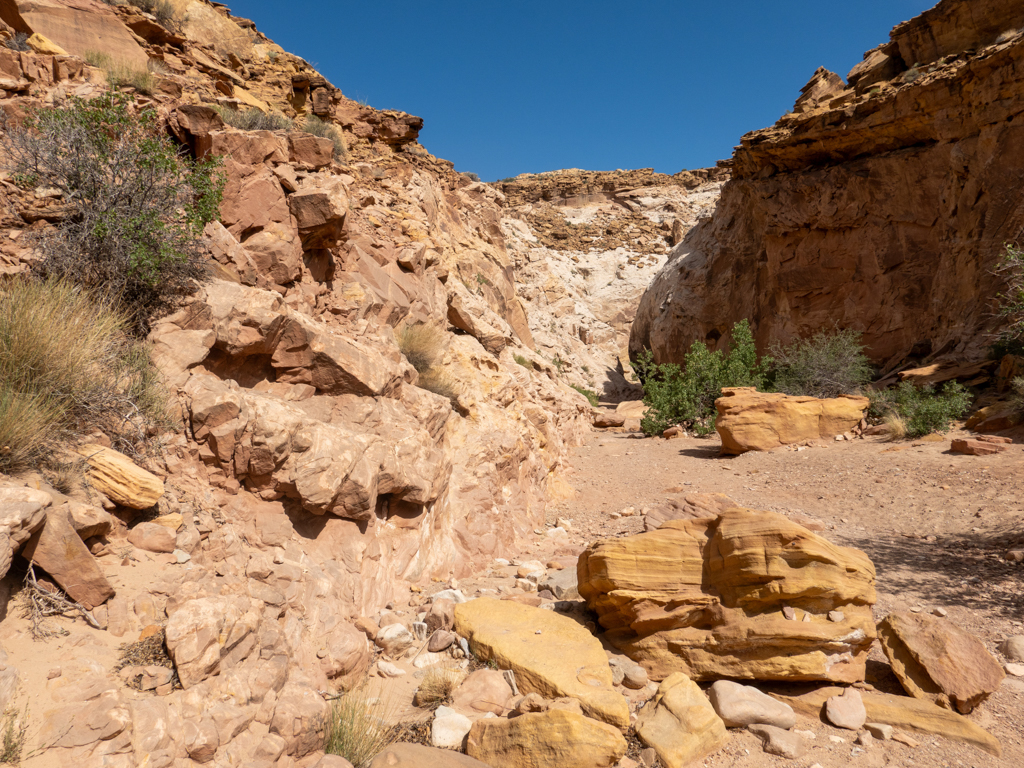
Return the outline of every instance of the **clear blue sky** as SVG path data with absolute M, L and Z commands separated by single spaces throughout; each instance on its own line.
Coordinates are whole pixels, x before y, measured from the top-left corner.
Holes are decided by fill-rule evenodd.
M 282 47 L 312 63 L 347 96 L 380 108 L 399 109 L 425 118 L 420 140 L 434 155 L 453 161 L 458 170 L 477 172 L 483 180 L 570 167 L 599 170 L 651 167 L 666 173 L 707 166 L 729 155 L 743 133 L 770 125 L 790 108 L 817 66 L 825 66 L 844 77 L 868 50 L 886 41 L 891 27 L 931 7 L 935 0 L 783 0 L 774 3 L 761 0 L 636 0 L 629 2 L 562 0 L 404 0 L 347 2 L 303 0 L 227 0 L 235 14 L 253 19 L 260 30 Z

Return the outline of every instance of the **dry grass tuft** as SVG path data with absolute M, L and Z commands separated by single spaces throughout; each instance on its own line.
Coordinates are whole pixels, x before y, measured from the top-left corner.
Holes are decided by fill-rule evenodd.
M 451 403 L 453 408 L 458 410 L 458 399 L 461 389 L 458 381 L 441 366 L 434 366 L 419 375 L 417 382 L 417 386 L 433 393 L 447 398 Z
M 52 460 L 43 470 L 43 475 L 53 488 L 63 494 L 69 496 L 82 489 L 85 484 L 86 461 L 80 458 L 71 457 L 69 461 Z
M 891 413 L 884 417 L 884 424 L 887 430 L 887 439 L 890 441 L 896 441 L 906 439 L 908 432 L 908 428 L 905 420 L 901 416 Z
M 20 764 L 26 739 L 29 722 L 28 713 L 28 705 L 20 716 L 18 711 L 12 708 L 3 713 L 2 740 L 0 747 L 0 763 L 15 765 Z
M 346 759 L 356 768 L 365 768 L 375 756 L 397 740 L 403 727 L 395 722 L 396 704 L 382 690 L 373 696 L 365 684 L 333 701 L 324 722 L 324 750 L 326 754 L 338 755 Z
M 319 118 L 315 115 L 308 115 L 300 128 L 304 131 L 318 137 L 330 139 L 334 145 L 334 157 L 338 160 L 345 160 L 348 156 L 348 151 L 343 136 L 336 126 Z
M 72 617 L 79 615 L 94 627 L 99 628 L 99 624 L 88 610 L 83 606 L 69 598 L 60 591 L 39 583 L 35 576 L 33 564 L 29 564 L 22 590 L 18 593 L 24 617 L 28 619 L 31 625 L 31 634 L 36 639 L 43 639 L 51 637 L 69 635 L 68 631 L 62 627 L 52 625 L 47 619 L 54 616 Z
M 266 130 L 270 131 L 283 130 L 294 130 L 294 124 L 290 119 L 281 114 L 275 113 L 265 113 L 258 109 L 252 108 L 241 110 L 236 110 L 220 106 L 213 106 L 224 121 L 228 125 L 244 131 L 251 131 Z
M 424 677 L 414 698 L 414 704 L 419 707 L 434 709 L 440 706 L 450 703 L 454 692 L 466 677 L 466 672 L 457 666 L 443 663 L 436 668 L 429 671 Z
M 436 365 L 443 351 L 446 338 L 446 332 L 435 325 L 419 324 L 420 325 L 407 326 L 400 331 L 397 339 L 399 348 L 403 354 L 418 372 L 423 374 Z
M 91 50 L 86 52 L 85 57 L 87 63 L 106 72 L 108 84 L 112 89 L 116 90 L 127 87 L 133 88 L 140 93 L 151 96 L 156 90 L 156 78 L 149 68 L 141 69 L 123 60 L 115 60 L 108 54 L 104 52 Z
M 48 464 L 61 474 L 55 448 L 60 441 L 101 429 L 111 435 L 119 449 L 132 451 L 146 442 L 145 425 L 154 421 L 166 422 L 166 403 L 145 347 L 130 340 L 125 331 L 127 321 L 110 304 L 67 282 L 16 279 L 0 286 L 0 472 L 10 473 Z

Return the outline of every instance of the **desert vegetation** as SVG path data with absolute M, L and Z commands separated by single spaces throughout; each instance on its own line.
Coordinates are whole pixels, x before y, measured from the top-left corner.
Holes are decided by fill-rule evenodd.
M 72 97 L 61 103 L 36 109 L 21 125 L 5 124 L 0 140 L 13 181 L 26 188 L 44 187 L 58 190 L 67 208 L 64 218 L 38 236 L 37 246 L 44 256 L 36 270 L 42 276 L 65 280 L 114 301 L 135 330 L 145 332 L 152 314 L 161 310 L 173 297 L 191 292 L 205 273 L 201 241 L 203 227 L 217 217 L 224 183 L 217 160 L 191 161 L 163 134 L 155 109 L 139 108 L 130 95 L 112 92 L 90 101 Z
M 417 386 L 447 398 L 456 408 L 459 391 L 458 381 L 439 363 L 443 353 L 445 341 L 445 331 L 435 325 L 420 324 L 404 327 L 397 336 L 399 348 L 418 373 Z
M 329 755 L 337 755 L 346 759 L 356 768 L 365 768 L 376 755 L 397 739 L 401 728 L 395 722 L 394 704 L 387 696 L 378 691 L 374 696 L 365 685 L 339 697 L 332 702 L 324 723 L 324 752 Z

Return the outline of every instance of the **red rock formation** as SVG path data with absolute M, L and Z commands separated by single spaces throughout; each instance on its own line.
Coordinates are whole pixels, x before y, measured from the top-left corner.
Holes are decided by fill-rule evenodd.
M 725 185 L 715 216 L 691 232 L 644 294 L 631 335 L 630 355 L 650 347 L 658 361 L 680 361 L 694 339 L 716 346 L 738 319 L 751 318 L 759 347 L 837 326 L 862 330 L 871 360 L 888 370 L 910 358 L 983 356 L 993 324 L 992 301 L 1000 287 L 993 270 L 1005 242 L 1019 239 L 1024 222 L 1024 126 L 1018 116 L 1024 111 L 1024 7 L 1014 0 L 944 0 L 933 9 L 893 29 L 890 42 L 874 50 L 849 75 L 850 87 L 840 91 L 832 74 L 820 70 L 805 89 L 796 114 L 787 114 L 775 126 L 745 135 L 732 161 L 733 180 Z

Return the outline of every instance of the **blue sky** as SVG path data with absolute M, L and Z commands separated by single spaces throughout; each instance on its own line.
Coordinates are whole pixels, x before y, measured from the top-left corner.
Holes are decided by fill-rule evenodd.
M 287 50 L 308 60 L 347 96 L 380 108 L 399 109 L 425 118 L 420 140 L 435 155 L 453 161 L 458 170 L 477 172 L 484 180 L 569 167 L 603 170 L 650 167 L 665 173 L 707 166 L 728 156 L 744 132 L 768 126 L 792 107 L 801 89 L 819 65 L 845 76 L 867 50 L 887 41 L 890 28 L 934 5 L 933 0 L 811 0 L 691 2 L 687 0 L 637 0 L 630 2 L 559 0 L 459 0 L 364 2 L 237 0 L 229 4 L 235 14 L 253 19 L 260 30 Z

